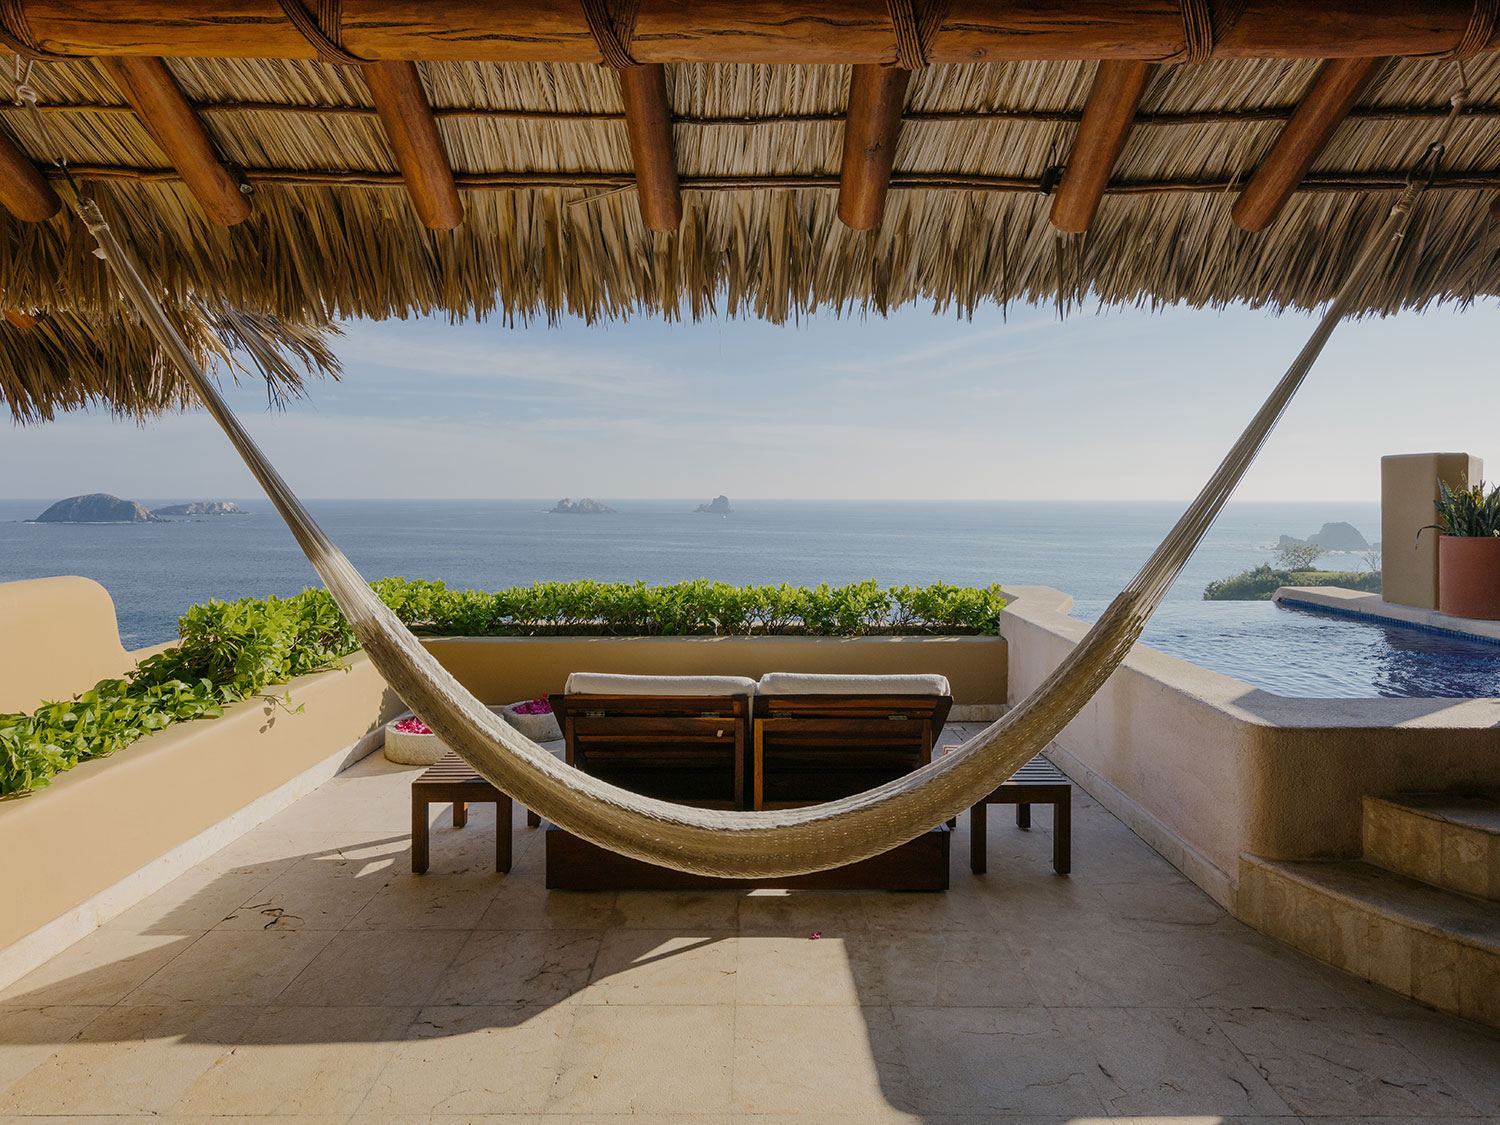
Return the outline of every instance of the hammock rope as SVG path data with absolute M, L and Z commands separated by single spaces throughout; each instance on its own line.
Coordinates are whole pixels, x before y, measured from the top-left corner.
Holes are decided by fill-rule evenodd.
M 700 809 L 643 797 L 571 768 L 494 715 L 436 661 L 383 603 L 318 525 L 252 439 L 191 353 L 93 200 L 78 199 L 78 210 L 129 301 L 265 490 L 389 686 L 453 749 L 491 783 L 564 830 L 626 856 L 702 875 L 772 879 L 824 870 L 869 858 L 926 832 L 975 804 L 1054 740 L 1122 663 L 1147 622 L 1265 443 L 1337 326 L 1354 309 L 1377 270 L 1400 243 L 1428 177 L 1414 173 L 1373 237 L 1367 240 L 1306 344 L 1190 506 L 1141 569 L 1063 662 L 1027 698 L 955 751 L 899 779 L 841 800 L 795 809 L 747 812 Z M 1433 166 L 1439 161 L 1447 129 L 1422 158 Z M 1448 128 L 1464 104 L 1457 95 Z

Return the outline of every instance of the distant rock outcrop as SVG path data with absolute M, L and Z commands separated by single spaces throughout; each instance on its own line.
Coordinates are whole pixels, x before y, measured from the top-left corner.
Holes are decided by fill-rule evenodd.
M 157 522 L 157 517 L 138 503 L 121 499 L 113 495 L 100 493 L 76 496 L 58 502 L 52 505 L 32 522 L 111 523 L 128 523 Z
M 600 514 L 613 513 L 615 510 L 590 498 L 583 498 L 577 501 L 565 498 L 557 503 L 550 511 L 556 514 Z
M 1307 537 L 1306 542 L 1320 546 L 1326 551 L 1366 551 L 1372 547 L 1357 529 L 1347 522 L 1330 522 L 1324 524 L 1320 531 Z M 1279 545 L 1304 542 L 1282 534 L 1279 540 Z
M 234 501 L 203 501 L 164 507 L 152 510 L 152 514 L 159 517 L 174 516 L 210 516 L 240 514 L 247 514 Z
M 726 495 L 720 495 L 711 502 L 706 504 L 700 504 L 695 511 L 702 513 L 721 514 L 730 514 L 733 510 Z

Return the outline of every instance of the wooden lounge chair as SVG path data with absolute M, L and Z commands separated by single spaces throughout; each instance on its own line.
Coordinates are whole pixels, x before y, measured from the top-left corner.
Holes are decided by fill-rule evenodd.
M 752 807 L 758 809 L 811 803 L 844 797 L 893 779 L 929 762 L 953 702 L 948 683 L 943 676 L 842 676 L 775 673 L 764 676 L 758 685 L 752 734 Z
M 567 762 L 584 771 L 644 795 L 706 807 L 745 808 L 747 752 L 755 681 L 746 678 L 712 676 L 690 677 L 640 676 L 576 673 L 569 677 L 563 693 L 550 698 L 564 736 Z

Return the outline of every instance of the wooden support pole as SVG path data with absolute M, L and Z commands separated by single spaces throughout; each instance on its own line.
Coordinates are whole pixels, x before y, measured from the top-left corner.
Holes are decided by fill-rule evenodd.
M 0 133 L 0 203 L 17 218 L 29 222 L 41 222 L 49 219 L 59 211 L 62 205 L 60 198 L 28 157 L 7 135 Z
M 900 68 L 860 64 L 852 68 L 842 158 L 838 215 L 845 225 L 857 231 L 871 230 L 879 225 L 883 216 L 910 72 Z
M 642 217 L 648 229 L 663 233 L 676 232 L 682 217 L 682 204 L 676 167 L 671 115 L 667 97 L 664 67 L 658 63 L 617 70 L 618 74 Z
M 641 63 L 738 62 L 840 64 L 896 62 L 895 40 L 887 0 L 638 0 L 630 52 Z M 578 0 L 344 0 L 338 39 L 359 58 L 515 62 L 598 62 L 599 53 Z M 66 54 L 236 58 L 313 58 L 315 50 L 286 17 L 277 0 L 237 0 L 229 5 L 187 0 L 14 0 L 41 48 Z M 991 0 L 949 0 L 941 31 L 928 51 L 931 63 L 1114 58 L 1162 62 L 1180 56 L 1185 40 L 1180 0 L 1041 0 L 1005 5 Z M 1311 58 L 1440 55 L 1457 49 L 1474 13 L 1474 0 L 1208 0 L 1213 26 L 1226 28 L 1212 45 L 1214 58 Z
M 1310 89 L 1278 137 L 1272 149 L 1238 197 L 1231 211 L 1235 223 L 1247 232 L 1260 232 L 1274 221 L 1320 153 L 1384 63 L 1383 57 L 1358 59 L 1331 59 L 1324 63 Z
M 413 62 L 395 61 L 364 64 L 360 67 L 419 219 L 430 229 L 451 230 L 462 223 L 465 213 L 443 145 L 416 66 Z
M 1052 224 L 1059 230 L 1070 233 L 1085 232 L 1092 222 L 1115 164 L 1125 144 L 1146 84 L 1154 68 L 1152 63 L 1107 60 L 1100 62 L 1050 214 Z
M 180 174 L 184 182 L 210 219 L 223 225 L 235 225 L 249 217 L 252 205 L 237 181 L 224 166 L 209 135 L 159 57 L 111 57 L 98 60 L 133 107 L 138 118 Z

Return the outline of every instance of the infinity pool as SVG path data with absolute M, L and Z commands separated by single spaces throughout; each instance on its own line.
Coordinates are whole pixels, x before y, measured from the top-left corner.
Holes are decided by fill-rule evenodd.
M 1169 601 L 1158 610 L 1143 635 L 1144 644 L 1282 696 L 1317 698 L 1348 697 L 1500 697 L 1500 645 L 1267 602 Z M 1103 607 L 1078 606 L 1074 613 L 1091 621 Z

